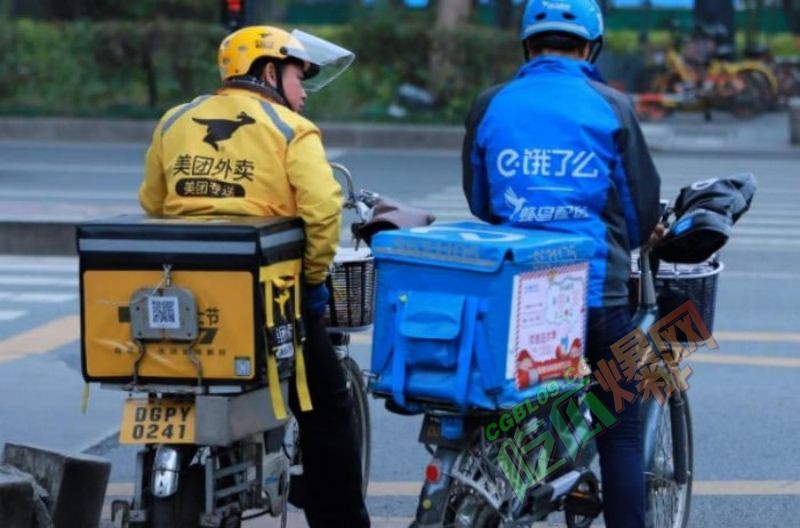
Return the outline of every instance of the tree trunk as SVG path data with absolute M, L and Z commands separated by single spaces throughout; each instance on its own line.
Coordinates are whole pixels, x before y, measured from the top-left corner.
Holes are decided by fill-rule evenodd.
M 495 0 L 494 7 L 495 15 L 495 19 L 497 26 L 503 29 L 510 29 L 514 22 L 514 5 L 511 0 Z
M 472 5 L 471 0 L 439 0 L 437 7 L 437 15 L 435 28 L 438 30 L 452 30 L 468 21 L 471 11 Z
M 442 96 L 457 82 L 458 73 L 452 59 L 452 55 L 456 52 L 451 36 L 461 26 L 467 22 L 471 13 L 472 5 L 472 0 L 438 0 L 435 26 L 432 39 L 432 46 L 429 64 L 428 86 L 435 96 Z

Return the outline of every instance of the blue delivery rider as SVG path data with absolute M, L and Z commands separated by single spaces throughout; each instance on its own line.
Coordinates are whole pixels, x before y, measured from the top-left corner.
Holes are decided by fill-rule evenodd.
M 649 240 L 658 222 L 660 181 L 628 98 L 605 84 L 592 64 L 601 50 L 603 29 L 602 14 L 594 0 L 530 0 L 523 15 L 521 37 L 527 61 L 510 82 L 490 89 L 476 99 L 467 119 L 463 153 L 463 188 L 473 214 L 490 223 L 591 236 L 596 248 L 590 265 L 588 355 L 593 371 L 600 359 L 614 359 L 609 346 L 634 329 L 628 307 L 628 280 L 630 272 L 630 250 Z M 639 424 L 639 396 L 619 411 L 620 424 L 598 438 L 603 487 L 606 526 L 627 528 L 644 526 L 644 476 Z M 612 392 L 599 391 L 598 396 L 609 409 L 615 409 Z M 618 385 L 637 395 L 635 381 L 622 380 Z

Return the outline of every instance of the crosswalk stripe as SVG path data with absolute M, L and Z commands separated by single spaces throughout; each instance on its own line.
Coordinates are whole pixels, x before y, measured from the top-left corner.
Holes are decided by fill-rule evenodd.
M 66 173 L 95 174 L 127 174 L 144 175 L 144 169 L 141 164 L 131 165 L 114 164 L 110 165 L 94 164 L 45 163 L 27 162 L 4 162 L 0 164 L 0 170 L 11 172 L 26 172 L 37 173 L 48 172 L 61 174 Z M 38 191 L 29 191 L 32 193 L 38 193 Z
M 733 237 L 745 236 L 772 235 L 778 234 L 776 235 L 800 236 L 800 230 L 795 229 L 775 228 L 768 229 L 758 228 L 740 227 L 738 226 L 733 229 Z
M 800 247 L 774 245 L 759 245 L 757 243 L 738 245 L 740 244 L 728 244 L 723 251 L 727 252 L 734 251 L 749 252 L 751 253 L 755 250 L 764 253 L 795 253 L 800 252 Z
M 782 272 L 747 272 L 743 271 L 741 272 L 724 270 L 726 271 L 721 276 L 723 280 L 728 279 L 751 279 L 764 280 L 762 279 L 771 280 L 796 280 L 800 279 L 800 273 Z
M 29 272 L 60 273 L 77 274 L 79 267 L 77 257 L 64 257 L 21 255 L 0 255 L 0 272 Z
M 79 269 L 77 261 L 73 264 L 64 263 L 64 264 L 57 263 L 51 264 L 40 264 L 33 262 L 24 262 L 21 261 L 17 263 L 7 262 L 0 262 L 0 272 L 29 272 L 50 273 L 57 274 L 61 273 L 68 274 L 77 274 Z
M 6 322 L 15 320 L 20 318 L 26 315 L 27 313 L 26 311 L 16 310 L 0 310 L 0 322 Z
M 63 303 L 77 298 L 77 293 L 53 293 L 45 292 L 37 293 L 31 292 L 23 293 L 0 291 L 0 301 L 12 303 L 31 303 L 54 304 Z
M 26 276 L 16 275 L 0 275 L 0 285 L 35 286 L 69 286 L 71 287 L 78 286 L 79 282 L 78 277 L 66 277 L 62 278 L 52 277 Z
M 756 218 L 746 217 L 737 224 L 745 227 L 752 225 L 767 226 L 765 225 L 784 226 L 791 226 L 796 227 L 800 225 L 800 215 L 797 220 L 778 219 L 766 218 Z
M 800 333 L 794 332 L 763 332 L 741 331 L 714 331 L 714 337 L 725 341 L 752 342 L 768 342 L 791 343 L 800 343 Z
M 800 333 L 796 332 L 768 332 L 746 331 L 734 331 L 718 330 L 713 332 L 714 338 L 724 342 L 772 343 L 800 343 Z M 355 344 L 366 345 L 372 343 L 372 332 L 360 332 L 351 334 L 351 343 Z
M 800 368 L 800 358 L 784 357 L 743 356 L 739 355 L 728 355 L 712 353 L 695 353 L 687 358 L 687 363 L 690 365 L 694 363 L 702 363 L 722 365 L 756 366 L 767 367 L 796 368 Z
M 729 244 L 733 245 L 764 246 L 782 246 L 786 245 L 793 246 L 800 246 L 800 239 L 765 238 L 767 237 L 752 238 L 737 236 L 734 232 L 734 236 L 732 236 Z M 767 234 L 775 234 L 773 233 L 764 233 Z
M 37 190 L 20 190 L 8 189 L 6 190 L 0 190 L 0 198 L 5 199 L 35 199 L 58 200 L 83 200 L 96 201 L 94 200 L 108 201 L 135 202 L 136 198 L 133 192 L 111 191 L 85 191 L 87 190 L 75 191 L 64 190 L 58 191 L 48 191 L 45 195 Z

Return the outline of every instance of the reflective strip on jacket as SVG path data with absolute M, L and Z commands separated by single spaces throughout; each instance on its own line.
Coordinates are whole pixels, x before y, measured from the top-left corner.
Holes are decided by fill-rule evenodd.
M 210 96 L 203 96 L 168 111 L 156 127 L 146 158 L 146 173 L 139 192 L 140 204 L 147 213 L 153 215 L 238 215 L 300 217 L 305 221 L 306 241 L 304 268 L 306 280 L 312 284 L 323 282 L 339 241 L 342 195 L 323 149 L 320 131 L 313 123 L 255 90 L 227 87 Z
M 658 220 L 660 180 L 627 97 L 602 83 L 594 67 L 583 61 L 547 55 L 528 62 L 510 82 L 487 91 L 476 100 L 467 119 L 463 153 L 463 188 L 473 214 L 488 222 L 527 228 L 552 230 L 589 236 L 595 241 L 595 253 L 590 265 L 589 307 L 622 305 L 628 302 L 628 281 L 630 273 L 630 250 L 647 240 Z

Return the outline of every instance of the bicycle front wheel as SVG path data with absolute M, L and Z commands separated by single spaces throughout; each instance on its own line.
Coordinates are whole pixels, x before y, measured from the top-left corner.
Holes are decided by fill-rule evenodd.
M 342 365 L 344 369 L 347 381 L 347 385 L 353 401 L 353 411 L 354 425 L 359 448 L 362 473 L 362 492 L 366 498 L 371 459 L 371 425 L 368 398 L 363 376 L 360 367 L 354 359 L 348 356 L 342 359 Z
M 676 392 L 671 395 L 668 403 L 664 405 L 659 417 L 654 445 L 654 454 L 651 465 L 647 473 L 647 528 L 683 528 L 687 526 L 689 517 L 692 490 L 693 472 L 693 443 L 691 417 L 688 398 L 686 392 Z

